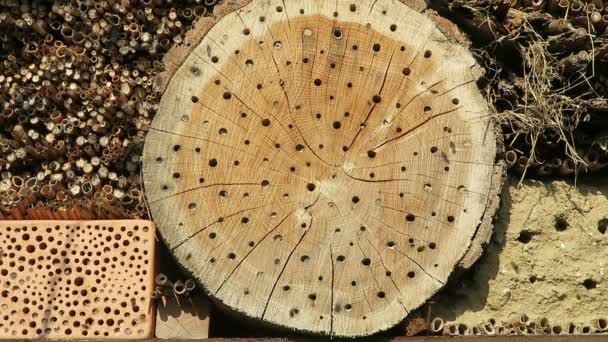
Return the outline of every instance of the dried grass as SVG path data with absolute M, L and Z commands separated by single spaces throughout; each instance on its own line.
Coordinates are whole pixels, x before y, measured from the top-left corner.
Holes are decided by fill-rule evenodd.
M 513 15 L 519 16 L 523 23 L 519 31 L 511 33 L 515 35 L 526 35 L 530 42 L 524 49 L 523 71 L 523 88 L 525 92 L 522 97 L 522 102 L 513 109 L 497 114 L 500 122 L 504 125 L 508 125 L 514 133 L 514 137 L 507 144 L 512 145 L 519 139 L 525 139 L 531 147 L 528 162 L 522 175 L 523 179 L 529 166 L 541 164 L 546 161 L 537 159 L 536 150 L 537 142 L 541 140 L 546 141 L 547 135 L 558 143 L 563 143 L 565 147 L 564 154 L 573 161 L 575 166 L 586 165 L 584 158 L 578 153 L 573 132 L 578 125 L 583 114 L 582 107 L 579 102 L 580 97 L 574 98 L 564 95 L 567 91 L 583 82 L 588 81 L 584 73 L 565 88 L 555 89 L 555 85 L 562 78 L 559 60 L 548 51 L 548 43 L 541 35 L 537 33 L 527 19 L 527 12 L 513 11 Z M 579 80 L 582 76 L 584 80 Z

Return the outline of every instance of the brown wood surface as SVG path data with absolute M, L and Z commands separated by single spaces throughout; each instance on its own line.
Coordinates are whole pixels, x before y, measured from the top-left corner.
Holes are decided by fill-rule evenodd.
M 488 239 L 500 173 L 495 166 L 497 147 L 488 108 L 475 83 L 480 74 L 467 48 L 450 42 L 431 19 L 397 1 L 254 0 L 226 15 L 212 27 L 204 26 L 202 38 L 185 59 L 182 46 L 160 104 L 146 140 L 143 172 L 150 209 L 165 241 L 180 263 L 204 285 L 210 295 L 234 310 L 274 324 L 298 330 L 337 336 L 363 336 L 391 328 L 440 289 L 462 259 L 471 264 L 480 252 L 468 253 L 475 238 Z

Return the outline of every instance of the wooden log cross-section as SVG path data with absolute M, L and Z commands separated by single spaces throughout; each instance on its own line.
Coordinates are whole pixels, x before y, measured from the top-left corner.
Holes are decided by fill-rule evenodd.
M 340 336 L 363 336 L 392 327 L 441 289 L 458 263 L 478 257 L 477 239 L 481 234 L 486 241 L 501 174 L 496 172 L 497 140 L 487 105 L 476 85 L 478 67 L 466 47 L 451 41 L 430 18 L 396 0 L 302 0 L 250 0 L 242 2 L 229 1 L 215 10 L 215 21 L 198 23 L 190 47 L 178 47 L 166 57 L 167 71 L 159 80 L 164 91 L 159 110 L 150 128 L 144 151 L 144 181 L 150 210 L 166 243 L 183 267 L 193 274 L 213 298 L 236 311 L 273 324 L 311 333 Z

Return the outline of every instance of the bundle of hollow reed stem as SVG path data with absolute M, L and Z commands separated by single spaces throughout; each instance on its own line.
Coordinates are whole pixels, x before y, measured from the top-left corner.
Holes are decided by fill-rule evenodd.
M 470 37 L 477 49 L 479 62 L 486 67 L 486 97 L 494 103 L 505 134 L 507 150 L 505 158 L 512 169 L 520 173 L 533 172 L 539 175 L 568 175 L 596 171 L 608 167 L 608 37 L 608 3 L 604 0 L 582 1 L 576 0 L 432 0 L 430 5 L 441 14 L 455 21 Z
M 431 322 L 426 322 L 425 330 L 420 330 L 416 333 L 425 333 L 433 335 L 460 336 L 464 336 L 473 335 L 478 336 L 531 335 L 571 335 L 604 334 L 608 333 L 608 319 L 601 317 L 593 320 L 587 324 L 582 324 L 573 322 L 563 325 L 551 323 L 547 318 L 530 319 L 527 315 L 523 314 L 509 322 L 499 323 L 491 318 L 477 325 L 469 326 L 463 323 L 449 323 L 445 322 L 440 318 L 434 318 Z
M 199 17 L 211 15 L 215 0 L 106 0 L 32 1 L 0 0 L 0 216 L 8 218 L 30 217 L 37 218 L 54 218 L 63 210 L 79 208 L 85 217 L 116 218 L 147 216 L 140 178 L 140 159 L 143 140 L 149 124 L 157 108 L 158 96 L 153 90 L 153 78 L 163 68 L 162 57 L 172 46 L 181 44 L 185 33 Z

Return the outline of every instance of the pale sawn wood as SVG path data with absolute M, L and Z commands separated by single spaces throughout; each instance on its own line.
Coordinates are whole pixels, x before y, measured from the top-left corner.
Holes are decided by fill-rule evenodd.
M 226 14 L 210 28 L 188 56 L 176 62 L 146 141 L 144 156 L 144 178 L 150 209 L 166 242 L 181 264 L 203 284 L 211 296 L 237 311 L 282 326 L 326 335 L 362 336 L 386 329 L 402 320 L 443 286 L 454 268 L 468 250 L 482 220 L 493 213 L 486 209 L 501 174 L 495 172 L 496 137 L 487 106 L 475 83 L 479 69 L 465 47 L 450 42 L 430 19 L 396 0 L 360 1 L 270 1 L 254 0 L 243 7 Z

